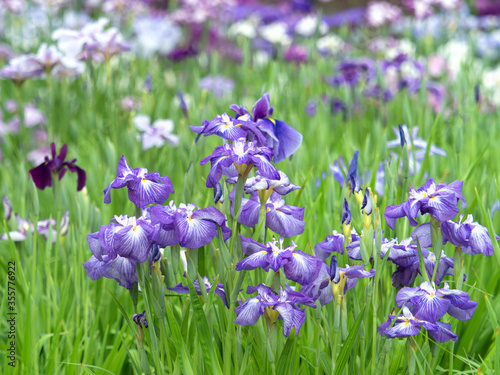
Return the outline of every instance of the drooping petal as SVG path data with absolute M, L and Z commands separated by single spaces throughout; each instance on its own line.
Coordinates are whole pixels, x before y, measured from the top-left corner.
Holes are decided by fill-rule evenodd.
M 403 321 L 398 320 L 394 325 L 394 326 L 382 332 L 382 333 L 390 338 L 403 337 L 416 335 L 420 332 L 421 328 L 413 325 L 408 321 Z
M 287 278 L 300 284 L 305 285 L 312 282 L 318 275 L 322 267 L 323 262 L 320 259 L 307 254 L 299 250 L 294 250 L 288 262 L 284 266 L 284 271 Z
M 184 218 L 176 220 L 176 232 L 179 238 L 179 242 L 182 247 L 196 249 L 206 245 L 217 235 L 217 225 L 211 221 L 202 219 L 192 218 Z
M 152 227 L 144 223 L 140 224 L 134 226 L 130 225 L 125 227 L 117 232 L 114 237 L 114 250 L 119 256 L 130 259 L 136 262 L 142 263 L 146 261 L 148 257 L 148 254 L 152 244 L 149 239 L 148 235 L 153 231 Z
M 43 190 L 47 187 L 52 187 L 52 176 L 51 171 L 49 167 L 51 162 L 45 161 L 45 162 L 34 168 L 29 171 L 35 185 L 38 189 Z
M 168 199 L 169 195 L 174 193 L 172 184 L 166 175 L 161 179 L 151 179 L 143 178 L 137 181 L 136 180 L 128 182 L 128 192 L 129 200 L 133 202 L 138 207 L 144 207 L 150 204 L 163 204 Z
M 247 300 L 242 304 L 234 309 L 237 317 L 234 323 L 245 326 L 249 326 L 254 324 L 259 320 L 260 316 L 264 314 L 264 307 L 261 302 L 260 298 L 256 297 Z
M 299 220 L 290 215 L 285 214 L 282 210 L 278 209 L 279 210 L 270 210 L 266 215 L 266 225 L 274 232 L 284 237 L 290 237 L 304 233 L 304 228 L 306 223 L 301 220 Z
M 301 309 L 292 304 L 288 303 L 279 303 L 274 306 L 274 309 L 280 313 L 280 318 L 282 318 L 284 323 L 284 333 L 285 337 L 288 337 L 294 327 L 296 327 L 296 336 L 298 336 L 300 329 L 306 318 L 305 309 Z
M 388 205 L 384 213 L 384 216 L 389 227 L 394 230 L 396 222 L 397 219 L 406 216 L 406 213 L 404 208 L 405 204 L 406 203 L 404 203 L 394 206 Z
M 437 341 L 444 343 L 450 340 L 456 342 L 458 341 L 458 337 L 455 333 L 451 331 L 451 324 L 449 323 L 445 323 L 438 321 L 436 324 L 438 328 L 437 330 L 430 330 L 426 328 L 428 331 L 429 335 Z
M 89 260 L 83 264 L 88 276 L 93 280 L 96 280 L 102 277 L 110 278 L 115 280 L 122 286 L 128 289 L 132 289 L 134 284 L 138 282 L 138 278 L 136 272 L 135 262 L 129 259 L 118 256 L 118 257 L 108 261 L 105 257 L 103 262 L 101 262 L 93 255 Z
M 262 267 L 265 271 L 269 271 L 268 251 L 259 251 L 252 254 L 246 258 L 237 263 L 236 267 L 236 271 L 247 270 L 252 270 L 258 267 Z

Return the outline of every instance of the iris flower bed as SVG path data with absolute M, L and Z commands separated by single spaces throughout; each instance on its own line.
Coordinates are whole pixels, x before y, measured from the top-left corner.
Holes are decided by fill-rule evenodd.
M 7 275 L 9 262 L 15 262 L 15 355 L 0 360 L 1 374 L 495 374 L 500 368 L 499 322 L 500 234 L 500 142 L 500 60 L 499 47 L 500 9 L 487 0 L 470 4 L 457 0 L 404 1 L 399 5 L 381 2 L 331 13 L 327 6 L 303 0 L 266 3 L 233 0 L 201 1 L 48 1 L 0 0 L 0 154 L 3 227 L 0 231 L 0 265 Z M 0 314 L 9 317 L 7 278 L 1 284 Z M 13 351 L 8 339 L 0 343 L 5 353 Z M 6 317 L 0 325 L 5 333 L 11 329 Z

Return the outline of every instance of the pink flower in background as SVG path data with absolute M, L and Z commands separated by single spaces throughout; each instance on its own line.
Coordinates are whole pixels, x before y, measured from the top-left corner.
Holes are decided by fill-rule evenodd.
M 302 45 L 291 45 L 286 51 L 284 54 L 284 60 L 290 62 L 294 62 L 298 64 L 307 62 L 308 54 L 308 48 Z
M 428 59 L 428 72 L 431 77 L 440 77 L 447 69 L 447 63 L 445 58 L 441 56 L 437 55 L 431 55 Z

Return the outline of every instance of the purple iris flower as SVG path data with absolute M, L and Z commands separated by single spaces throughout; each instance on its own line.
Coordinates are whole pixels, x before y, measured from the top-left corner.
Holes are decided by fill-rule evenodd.
M 58 175 L 58 179 L 61 180 L 67 170 L 77 174 L 77 191 L 80 191 L 85 186 L 86 178 L 86 171 L 75 165 L 76 159 L 69 161 L 65 161 L 67 153 L 67 146 L 65 143 L 61 148 L 59 155 L 56 155 L 56 148 L 55 143 L 51 143 L 51 152 L 52 158 L 45 157 L 45 161 L 38 166 L 30 170 L 29 172 L 37 188 L 43 190 L 47 187 L 52 187 L 52 175 Z
M 208 175 L 206 186 L 213 188 L 219 181 L 224 171 L 223 167 L 228 168 L 234 164 L 241 175 L 245 174 L 252 166 L 256 166 L 262 176 L 272 179 L 280 179 L 280 175 L 277 169 L 272 165 L 270 161 L 272 157 L 272 150 L 267 147 L 257 147 L 255 140 L 247 143 L 245 138 L 240 138 L 232 144 L 227 143 L 221 146 L 216 147 L 211 155 L 202 160 L 200 164 L 203 165 L 210 161 L 211 163 L 211 169 Z
M 153 232 L 153 226 L 148 218 L 142 216 L 138 218 L 123 215 L 119 216 L 115 216 L 108 225 L 102 225 L 99 231 L 88 235 L 87 240 L 94 257 L 99 261 L 103 261 L 104 257 L 111 259 L 118 257 L 126 258 L 135 262 L 144 263 L 147 259 L 153 243 L 151 239 Z
M 132 318 L 132 319 L 138 326 L 138 327 L 142 329 L 144 325 L 144 328 L 148 328 L 148 323 L 146 317 L 146 312 L 145 310 L 140 314 L 134 314 Z
M 394 263 L 397 267 L 392 276 L 393 281 L 392 284 L 394 287 L 409 286 L 413 283 L 420 272 L 420 264 L 418 250 L 416 243 L 412 242 L 412 238 L 408 238 L 392 246 L 388 260 Z M 447 256 L 443 251 L 438 264 L 438 268 L 436 272 L 435 283 L 439 286 L 446 275 L 454 276 L 454 259 Z M 433 274 L 436 263 L 436 257 L 434 253 L 423 247 L 421 242 L 422 254 L 427 275 L 431 278 Z
M 440 289 L 436 289 L 434 285 L 424 281 L 419 287 L 407 287 L 403 288 L 397 293 L 396 300 L 398 307 L 407 306 L 416 318 L 434 323 L 447 313 L 455 318 L 463 321 L 471 319 L 477 306 L 477 302 L 470 301 L 470 297 L 466 292 L 455 289 L 450 289 L 447 283 Z
M 215 292 L 222 300 L 225 306 L 229 308 L 223 284 L 217 283 L 215 286 Z M 170 290 L 180 294 L 189 294 L 189 286 L 184 286 L 180 283 L 173 287 L 166 287 Z M 208 277 L 204 276 L 203 279 L 207 293 L 209 293 L 213 285 L 209 280 Z M 198 278 L 193 282 L 195 290 L 198 295 L 202 295 Z
M 353 230 L 352 238 L 352 242 L 348 245 L 346 247 L 347 252 L 350 259 L 361 261 L 362 260 L 360 243 L 362 239 Z M 397 239 L 390 240 L 386 238 L 382 238 L 380 258 L 384 258 L 388 250 L 392 248 L 392 246 L 397 243 Z M 375 235 L 374 233 L 373 246 L 375 246 Z
M 137 207 L 141 208 L 153 203 L 161 204 L 166 201 L 169 195 L 174 193 L 173 186 L 168 176 L 161 177 L 159 173 L 148 173 L 147 168 L 139 168 L 133 169 L 129 167 L 124 156 L 122 156 L 118 164 L 116 177 L 108 187 L 104 191 L 104 203 L 108 204 L 111 202 L 110 189 L 117 189 L 127 187 L 129 200 L 133 202 Z
M 352 193 L 358 193 L 361 189 L 360 181 L 359 180 L 357 166 L 358 168 L 358 161 L 359 151 L 357 150 L 354 154 L 350 164 L 349 169 L 346 180 L 346 185 Z
M 330 85 L 337 87 L 345 85 L 354 88 L 357 84 L 363 80 L 370 82 L 376 75 L 375 65 L 372 59 L 366 58 L 360 58 L 358 59 L 347 59 L 338 64 L 337 68 L 338 74 L 333 76 L 327 77 L 326 82 Z
M 287 283 L 285 290 L 280 287 L 280 296 L 276 295 L 271 289 L 262 283 L 255 287 L 249 286 L 247 289 L 247 294 L 258 292 L 257 296 L 248 299 L 239 305 L 235 310 L 237 316 L 235 323 L 240 325 L 249 326 L 255 324 L 262 315 L 266 314 L 267 318 L 273 323 L 278 319 L 283 320 L 284 326 L 284 334 L 287 338 L 295 325 L 296 329 L 296 336 L 298 336 L 300 328 L 306 318 L 305 309 L 300 309 L 297 305 L 304 305 L 315 308 L 316 306 L 312 299 L 299 292 L 294 291 Z
M 302 134 L 284 122 L 270 117 L 273 113 L 274 109 L 270 104 L 270 98 L 268 93 L 265 93 L 255 104 L 252 110 L 252 120 L 257 123 L 258 129 L 263 133 L 266 140 L 266 146 L 273 149 L 273 161 L 277 163 L 292 155 L 300 146 L 302 142 Z M 243 107 L 234 104 L 229 107 L 235 111 L 238 116 L 250 115 L 249 111 Z
M 138 277 L 136 271 L 136 267 L 135 263 L 132 259 L 121 257 L 119 255 L 112 259 L 107 255 L 102 256 L 101 260 L 96 257 L 93 254 L 90 259 L 83 264 L 89 278 L 93 280 L 97 280 L 101 277 L 104 277 L 116 280 L 120 285 L 128 289 L 133 289 L 134 284 L 138 282 Z
M 203 136 L 217 135 L 227 140 L 237 140 L 241 138 L 246 138 L 249 140 L 257 139 L 260 144 L 265 144 L 266 140 L 262 134 L 257 128 L 254 122 L 250 120 L 249 115 L 240 116 L 236 119 L 233 119 L 225 113 L 221 115 L 218 115 L 209 121 L 204 121 L 203 126 L 190 126 L 190 129 L 196 133 L 205 135 Z
M 433 179 L 431 178 L 421 187 L 416 190 L 410 186 L 410 196 L 408 200 L 396 206 L 387 206 L 384 215 L 387 223 L 393 230 L 397 219 L 406 216 L 409 220 L 411 226 L 417 226 L 418 222 L 415 219 L 419 213 L 424 214 L 429 213 L 441 222 L 452 219 L 459 213 L 457 202 L 460 199 L 465 202 L 462 192 L 463 182 L 457 180 L 447 185 L 443 183 L 435 184 Z
M 199 85 L 201 89 L 206 90 L 214 95 L 216 99 L 220 99 L 226 96 L 230 96 L 233 91 L 235 84 L 233 79 L 218 75 L 219 76 L 208 76 L 203 78 L 199 81 Z
M 468 215 L 466 220 L 462 221 L 463 216 L 462 214 L 459 221 L 446 221 L 442 223 L 441 227 L 443 234 L 443 238 L 445 238 L 455 246 L 461 247 L 463 252 L 471 255 L 480 254 L 487 256 L 491 256 L 494 254 L 494 250 L 492 242 L 488 232 L 487 228 L 474 221 L 473 216 L 472 215 Z M 495 234 L 496 241 L 500 240 L 499 236 Z
M 341 223 L 347 225 L 349 225 L 351 222 L 351 213 L 348 202 L 346 198 L 344 198 L 344 201 L 342 213 L 342 218 Z
M 389 320 L 378 327 L 379 334 L 383 336 L 386 335 L 390 338 L 413 336 L 419 334 L 422 327 L 426 329 L 431 337 L 440 342 L 446 342 L 450 340 L 457 342 L 458 338 L 456 334 L 451 331 L 451 324 L 437 321 L 435 322 L 430 322 L 416 318 L 406 306 L 403 307 L 403 314 L 398 316 L 395 321 L 393 326 L 391 327 L 395 318 L 395 315 L 389 315 Z
M 314 99 L 310 99 L 306 104 L 304 109 L 306 113 L 309 117 L 315 117 L 317 110 L 317 101 Z
M 248 178 L 245 184 L 244 188 L 245 194 L 253 194 L 254 192 L 263 191 L 275 192 L 283 196 L 293 191 L 300 189 L 300 186 L 295 185 L 291 183 L 289 179 L 284 172 L 278 171 L 281 178 L 277 179 L 270 179 L 262 176 L 258 170 L 255 177 Z M 237 184 L 237 177 L 231 177 L 225 181 L 231 184 Z
M 315 300 L 319 300 L 322 306 L 334 300 L 333 288 L 338 284 L 341 289 L 340 293 L 345 294 L 350 289 L 354 288 L 357 284 L 359 278 L 373 277 L 375 274 L 375 270 L 365 271 L 362 265 L 358 265 L 352 266 L 346 265 L 346 268 L 338 267 L 336 256 L 332 256 L 330 267 L 323 261 L 322 267 L 316 279 L 302 287 L 301 292 Z
M 322 260 L 296 249 L 297 245 L 292 241 L 290 246 L 283 247 L 283 243 L 284 239 L 270 241 L 267 243 L 267 247 L 251 239 L 240 235 L 242 243 L 243 251 L 248 257 L 239 262 L 236 266 L 236 271 L 247 270 L 253 270 L 260 266 L 267 272 L 271 269 L 276 272 L 282 267 L 286 277 L 291 280 L 303 285 L 310 283 L 316 278 L 322 266 Z
M 171 201 L 169 206 L 154 206 L 149 209 L 149 213 L 154 230 L 152 237 L 155 243 L 162 247 L 178 244 L 183 247 L 196 249 L 204 246 L 211 242 L 217 234 L 217 226 L 221 227 L 225 242 L 231 235 L 231 230 L 225 225 L 226 219 L 222 213 L 214 207 L 209 207 L 202 209 L 193 204 L 180 204 L 178 208 Z
M 280 194 L 273 192 L 270 196 L 266 203 L 266 226 L 274 232 L 286 238 L 302 234 L 306 223 L 303 221 L 305 207 L 288 206 Z M 238 222 L 251 228 L 258 223 L 260 207 L 259 197 L 255 192 L 250 199 L 243 198 L 241 204 L 242 210 L 238 219 Z M 231 192 L 228 197 L 234 202 L 234 192 Z M 231 208 L 233 210 L 234 203 Z
M 330 256 L 332 252 L 336 252 L 342 254 L 344 253 L 344 234 L 340 233 L 333 229 L 332 235 L 328 235 L 325 240 L 319 243 L 315 246 L 315 253 L 320 259 L 325 260 Z M 359 237 L 353 228 L 351 235 L 352 241 L 359 241 Z

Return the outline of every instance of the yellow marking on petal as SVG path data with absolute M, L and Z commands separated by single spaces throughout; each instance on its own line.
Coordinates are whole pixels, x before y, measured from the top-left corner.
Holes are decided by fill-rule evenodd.
M 272 118 L 269 117 L 268 119 L 276 126 L 276 121 Z
M 136 226 L 134 226 L 133 229 L 134 233 L 136 231 L 138 227 Z
M 141 179 L 142 182 L 146 182 L 148 180 L 144 179 Z
M 262 251 L 259 253 L 263 254 L 267 253 L 267 251 Z

